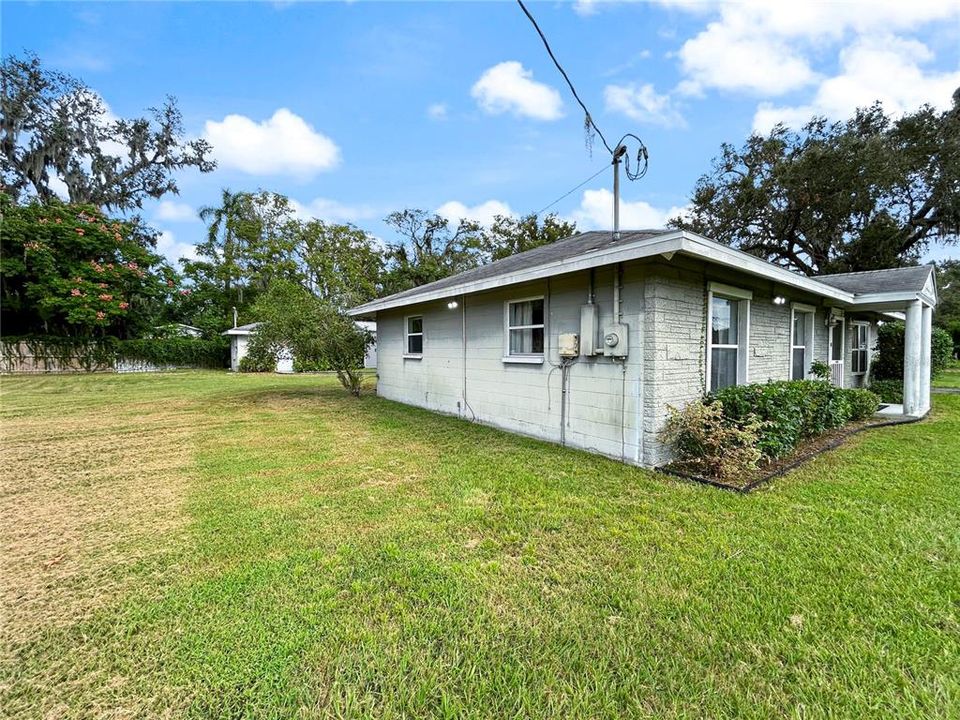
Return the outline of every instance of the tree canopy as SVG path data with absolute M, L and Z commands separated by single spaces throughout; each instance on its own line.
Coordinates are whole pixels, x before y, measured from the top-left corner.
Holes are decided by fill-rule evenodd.
M 261 323 L 251 342 L 250 354 L 266 353 L 275 358 L 280 349 L 287 349 L 301 362 L 322 364 L 335 371 L 341 384 L 353 394 L 359 396 L 363 381 L 363 360 L 366 348 L 372 341 L 372 337 L 331 304 L 322 300 L 298 283 L 283 279 L 273 282 L 257 300 L 250 313 Z
M 63 182 L 72 204 L 87 204 L 116 212 L 141 207 L 143 200 L 178 192 L 174 172 L 192 166 L 205 173 L 214 169 L 211 146 L 203 139 L 187 140 L 175 98 L 168 96 L 160 106 L 149 110 L 149 115 L 131 119 L 113 118 L 100 96 L 76 78 L 43 68 L 38 58 L 7 56 L 0 65 L 0 170 L 5 191 L 17 198 L 25 194 L 46 202 L 56 198 L 55 182 Z
M 4 335 L 47 334 L 51 335 L 136 337 L 164 318 L 172 296 L 179 293 L 176 273 L 152 250 L 153 232 L 136 222 L 108 218 L 94 206 L 58 203 L 17 205 L 7 196 L 0 194 L 3 228 L 0 238 L 0 302 Z
M 482 247 L 492 261 L 540 247 L 574 235 L 576 231 L 576 223 L 559 219 L 555 213 L 551 213 L 539 221 L 537 216 L 532 213 L 519 218 L 498 215 L 490 226 L 482 232 Z
M 672 220 L 674 226 L 687 228 L 807 275 L 893 267 L 914 264 L 931 243 L 956 244 L 960 227 L 960 91 L 951 109 L 940 113 L 928 105 L 897 120 L 886 115 L 879 103 L 858 111 L 849 121 L 832 123 L 815 117 L 797 132 L 779 124 L 765 136 L 753 134 L 740 149 L 725 143 L 711 170 L 697 181 L 689 217 Z

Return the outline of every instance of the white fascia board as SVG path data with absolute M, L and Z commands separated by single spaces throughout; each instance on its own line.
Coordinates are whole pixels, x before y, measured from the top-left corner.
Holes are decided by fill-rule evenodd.
M 873 293 L 856 296 L 851 305 L 853 309 L 870 309 L 866 306 L 879 306 L 883 307 L 895 304 L 905 305 L 908 303 L 919 300 L 923 303 L 923 298 L 920 293 L 912 292 L 892 292 L 890 293 Z
M 773 265 L 756 257 L 721 244 L 697 234 L 684 231 L 682 251 L 720 265 L 772 280 L 782 285 L 802 290 L 817 295 L 845 302 L 852 302 L 854 297 L 851 293 L 846 292 L 821 282 Z
M 348 310 L 347 314 L 352 317 L 366 315 L 382 310 L 429 302 L 536 280 L 567 273 L 678 251 L 682 241 L 682 230 L 670 234 L 586 253 L 570 258 L 524 269 L 513 273 L 464 283 L 408 297 L 375 301 Z
M 824 283 L 773 265 L 756 257 L 691 232 L 679 230 L 668 234 L 583 254 L 578 256 L 524 269 L 517 272 L 459 284 L 402 298 L 376 300 L 346 311 L 350 317 L 368 316 L 378 311 L 441 300 L 460 295 L 464 295 L 611 264 L 661 255 L 672 259 L 672 253 L 681 252 L 708 262 L 773 281 L 779 284 L 852 306 L 870 304 L 903 302 L 918 299 L 918 293 L 880 293 L 857 296 Z

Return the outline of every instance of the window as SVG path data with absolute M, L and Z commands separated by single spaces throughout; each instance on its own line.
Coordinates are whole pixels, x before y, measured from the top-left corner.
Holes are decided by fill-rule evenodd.
M 544 355 L 544 298 L 532 298 L 523 300 L 508 302 L 507 307 L 507 343 L 509 356 L 519 356 Z
M 707 361 L 708 365 L 709 390 L 713 391 L 745 381 L 747 374 L 747 343 L 749 331 L 749 305 L 752 293 L 711 282 L 709 299 L 710 317 L 710 326 Z
M 868 349 L 869 325 L 865 323 L 852 323 L 852 342 L 851 371 L 855 374 L 866 374 L 868 367 Z
M 790 376 L 792 380 L 802 380 L 808 375 L 813 353 L 814 308 L 794 303 L 792 311 L 793 315 L 791 334 L 791 372 Z
M 406 319 L 406 337 L 405 354 L 411 356 L 421 356 L 423 351 L 423 320 L 422 316 L 408 316 Z

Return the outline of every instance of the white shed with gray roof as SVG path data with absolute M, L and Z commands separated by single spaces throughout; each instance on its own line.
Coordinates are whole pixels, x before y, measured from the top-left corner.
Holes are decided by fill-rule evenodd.
M 937 294 L 931 266 L 811 278 L 792 272 L 687 231 L 645 230 L 624 233 L 588 232 L 354 308 L 349 314 L 378 321 L 378 392 L 384 397 L 615 457 L 634 464 L 657 465 L 666 460 L 666 450 L 656 439 L 671 406 L 681 405 L 723 385 L 806 377 L 814 359 L 829 361 L 836 385 L 858 386 L 866 382 L 877 322 L 890 312 L 905 312 L 907 326 L 904 414 L 922 416 L 929 408 L 930 321 Z

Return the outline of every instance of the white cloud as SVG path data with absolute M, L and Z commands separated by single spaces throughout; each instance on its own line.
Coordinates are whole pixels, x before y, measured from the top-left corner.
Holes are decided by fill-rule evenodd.
M 795 106 L 777 107 L 770 103 L 761 103 L 754 117 L 754 130 L 767 133 L 778 121 L 797 129 L 814 115 L 823 115 L 832 119 L 850 118 L 856 108 L 867 106 L 878 100 L 882 102 L 886 111 L 894 115 L 901 115 L 927 103 L 941 109 L 950 108 L 952 93 L 960 84 L 960 71 L 924 73 L 921 65 L 934 57 L 928 47 L 917 41 L 888 36 L 875 38 L 862 38 L 840 52 L 840 73 L 821 82 L 811 103 Z
M 302 118 L 285 108 L 280 108 L 268 119 L 258 123 L 243 115 L 232 114 L 219 121 L 207 120 L 204 135 L 213 147 L 213 153 L 221 168 L 236 169 L 249 174 L 282 174 L 307 179 L 337 166 L 340 161 L 340 151 L 334 141 L 316 130 Z
M 575 13 L 581 16 L 595 15 L 598 9 L 596 0 L 576 0 L 573 6 Z
M 171 263 L 176 264 L 182 258 L 193 260 L 198 259 L 196 248 L 194 244 L 187 243 L 178 241 L 173 232 L 163 229 L 157 239 L 157 252 L 166 257 Z
M 471 94 L 477 101 L 482 110 L 490 114 L 499 114 L 510 112 L 516 115 L 547 121 L 559 119 L 563 114 L 561 97 L 557 90 L 550 86 L 533 80 L 531 71 L 525 70 L 520 62 L 514 61 L 505 61 L 486 70 L 472 87 Z
M 670 1 L 663 3 L 698 14 L 711 7 L 718 17 L 696 36 L 686 41 L 678 53 L 685 76 L 677 89 L 688 94 L 700 94 L 709 88 L 747 92 L 771 96 L 782 94 L 816 83 L 820 77 L 812 65 L 814 58 L 824 57 L 824 50 L 853 36 L 860 39 L 882 37 L 890 33 L 912 30 L 930 22 L 960 19 L 960 2 L 956 0 L 848 0 L 844 2 L 769 2 L 765 0 L 745 0 L 738 3 L 689 5 Z
M 636 121 L 660 125 L 667 127 L 685 127 L 686 123 L 670 96 L 658 94 L 651 84 L 638 85 L 630 83 L 625 85 L 609 85 L 605 88 L 604 95 L 607 110 L 621 113 Z
M 448 201 L 437 209 L 436 213 L 454 223 L 458 222 L 461 218 L 474 221 L 488 227 L 497 215 L 510 216 L 514 214 L 510 207 L 506 203 L 496 200 L 489 200 L 483 203 L 470 207 L 459 201 Z
M 154 218 L 159 221 L 176 222 L 189 222 L 198 220 L 197 212 L 189 204 L 166 200 L 161 200 L 156 208 L 154 214 Z
M 427 107 L 427 114 L 430 119 L 437 120 L 446 120 L 448 117 L 448 106 L 444 103 L 433 103 Z
M 679 53 L 682 68 L 688 78 L 677 87 L 680 92 L 690 95 L 701 95 L 704 88 L 753 92 L 768 95 L 778 95 L 807 85 L 817 78 L 806 60 L 786 44 L 771 37 L 750 33 L 740 33 L 721 22 L 709 23 L 706 30 L 684 43 Z
M 601 230 L 613 229 L 613 194 L 609 189 L 602 188 L 597 190 L 587 190 L 583 193 L 580 206 L 571 214 L 580 230 L 603 229 Z M 626 230 L 665 228 L 668 220 L 686 212 L 686 207 L 658 208 L 644 201 L 624 201 L 621 197 L 620 208 L 620 228 Z
M 290 200 L 294 213 L 303 220 L 316 219 L 337 223 L 348 222 L 355 222 L 380 216 L 384 214 L 382 210 L 369 205 L 348 205 L 332 199 L 319 197 L 307 203 L 301 203 L 295 200 Z

